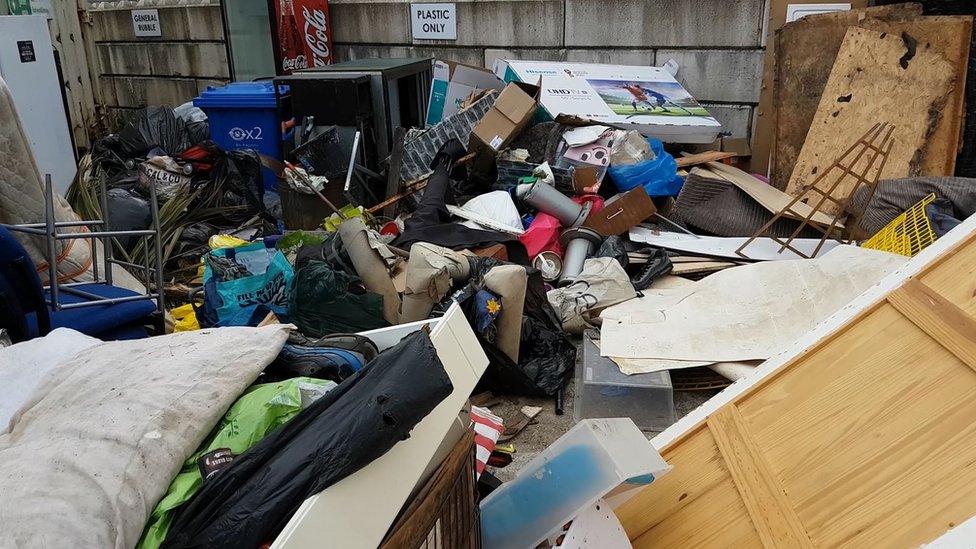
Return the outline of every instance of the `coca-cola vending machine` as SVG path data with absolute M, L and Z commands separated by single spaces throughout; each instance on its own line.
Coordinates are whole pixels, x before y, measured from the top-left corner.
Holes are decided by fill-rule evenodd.
M 333 63 L 332 38 L 332 31 L 328 0 L 270 0 L 274 7 L 274 15 L 272 22 L 275 47 L 276 70 L 278 75 L 286 75 L 298 70 L 325 66 Z

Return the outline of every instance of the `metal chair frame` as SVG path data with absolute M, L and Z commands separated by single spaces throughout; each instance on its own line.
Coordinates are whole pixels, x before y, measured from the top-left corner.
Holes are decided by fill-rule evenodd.
M 53 187 L 51 177 L 49 173 L 45 177 L 45 222 L 18 224 L 0 224 L 9 230 L 45 238 L 48 258 L 48 282 L 44 286 L 51 294 L 46 301 L 52 312 L 94 306 L 109 305 L 142 300 L 156 301 L 157 313 L 162 313 L 165 309 L 162 263 L 162 248 L 160 240 L 160 225 L 158 204 L 155 187 L 149 185 L 151 218 L 151 229 L 108 231 L 109 216 L 105 181 L 100 182 L 100 199 L 101 219 L 57 222 L 55 216 Z M 85 239 L 91 241 L 92 266 L 93 281 L 60 283 L 58 275 L 58 241 Z M 77 288 L 89 284 L 113 284 L 112 268 L 113 264 L 143 271 L 146 288 L 145 294 L 116 298 L 106 298 Z M 151 243 L 154 249 L 154 254 L 147 253 L 145 266 L 113 258 L 112 238 L 135 236 L 144 239 L 147 251 Z M 62 304 L 58 299 L 62 292 L 87 299 L 78 303 Z M 104 249 L 103 268 L 100 274 L 96 240 L 101 240 Z M 73 227 L 83 227 L 88 230 L 66 233 L 58 230 Z M 155 291 L 152 291 L 150 280 L 155 284 Z

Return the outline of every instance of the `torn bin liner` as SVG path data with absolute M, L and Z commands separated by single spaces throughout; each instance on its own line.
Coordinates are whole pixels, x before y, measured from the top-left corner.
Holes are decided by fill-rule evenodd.
M 225 470 L 204 484 L 199 493 L 182 509 L 170 528 L 170 534 L 163 546 L 170 549 L 196 547 L 258 547 L 276 536 L 306 498 L 323 490 L 362 468 L 385 453 L 401 440 L 405 440 L 413 427 L 453 391 L 453 386 L 426 331 L 418 330 L 378 356 L 375 360 L 233 461 Z
M 517 361 L 513 361 L 494 341 L 482 334 L 476 334 L 490 362 L 479 386 L 486 390 L 538 396 L 554 396 L 574 372 L 576 356 L 576 348 L 562 330 L 559 318 L 546 299 L 546 289 L 540 272 L 534 269 L 526 270 L 527 277 Z M 479 262 L 471 283 L 459 293 L 458 300 L 471 326 L 476 325 L 478 312 L 475 296 L 483 284 L 484 274 L 494 267 L 503 263 L 496 260 L 487 259 Z
M 430 177 L 422 199 L 413 215 L 405 221 L 403 233 L 394 241 L 393 245 L 406 250 L 415 242 L 427 242 L 453 249 L 472 248 L 483 247 L 494 243 L 512 241 L 515 237 L 499 232 L 473 229 L 452 221 L 446 204 L 454 202 L 450 175 L 455 163 L 465 152 L 459 140 L 453 139 L 443 145 L 435 157 L 432 164 L 434 172 Z

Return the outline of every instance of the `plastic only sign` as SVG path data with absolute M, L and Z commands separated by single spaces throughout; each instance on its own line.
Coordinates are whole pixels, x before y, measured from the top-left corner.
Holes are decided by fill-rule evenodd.
M 457 40 L 457 20 L 456 3 L 412 3 L 410 6 L 412 35 L 413 39 L 432 40 Z

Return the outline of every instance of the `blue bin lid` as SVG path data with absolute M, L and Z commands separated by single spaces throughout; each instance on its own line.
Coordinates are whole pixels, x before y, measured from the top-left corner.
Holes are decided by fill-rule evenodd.
M 196 98 L 192 101 L 195 106 L 202 108 L 215 107 L 229 107 L 240 108 L 255 107 L 259 108 L 276 107 L 274 84 L 270 81 L 260 81 L 256 82 L 233 82 L 221 87 L 210 86 Z M 287 88 L 283 86 L 282 93 L 287 93 Z

